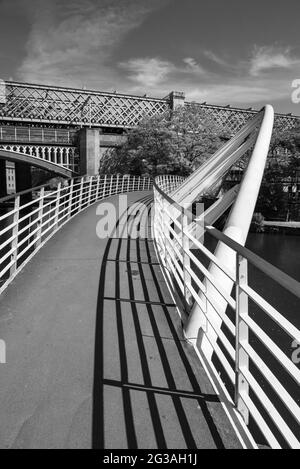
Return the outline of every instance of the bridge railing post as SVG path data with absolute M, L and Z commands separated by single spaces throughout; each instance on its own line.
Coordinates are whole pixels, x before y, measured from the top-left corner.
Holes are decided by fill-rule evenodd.
M 100 177 L 98 174 L 97 179 L 96 189 L 95 196 L 95 203 L 99 198 L 100 182 Z
M 163 196 L 162 198 L 162 227 L 164 235 L 163 244 L 163 249 L 164 261 L 167 268 L 168 268 L 167 248 L 168 228 L 167 224 L 166 205 L 167 203 Z
M 110 183 L 109 196 L 110 196 L 112 195 L 113 183 L 114 176 L 112 174 L 111 176 Z
M 79 212 L 81 211 L 83 202 L 83 197 L 84 181 L 84 177 L 82 177 L 81 180 L 80 185 L 79 202 Z
M 18 240 L 20 212 L 20 196 L 15 197 L 14 205 L 13 226 L 12 235 L 13 239 L 12 240 L 11 246 L 12 252 L 11 259 L 12 265 L 10 269 L 10 276 L 14 275 L 17 269 L 18 259 Z
M 89 186 L 88 201 L 88 206 L 91 205 L 92 192 L 93 180 L 93 176 L 90 176 Z
M 182 206 L 181 219 L 181 227 L 182 245 L 183 267 L 184 291 L 185 300 L 188 305 L 190 304 L 191 294 L 188 285 L 191 284 L 191 276 L 189 272 L 190 266 L 190 256 L 189 258 L 190 241 L 187 235 L 184 233 L 188 231 L 190 222 L 190 218 L 188 214 L 189 212 Z
M 106 194 L 107 178 L 107 175 L 105 175 L 103 185 L 102 197 L 101 197 L 102 199 L 105 198 Z
M 37 237 L 37 240 L 35 246 L 36 250 L 41 244 L 42 240 L 42 232 L 43 218 L 44 212 L 43 214 L 44 209 L 44 205 L 45 189 L 46 188 L 42 187 L 40 193 L 39 208 L 37 222 L 38 229 L 36 237 Z
M 58 227 L 59 219 L 60 210 L 61 194 L 61 183 L 59 183 L 57 188 L 56 203 L 55 216 L 54 227 L 55 231 Z
M 235 403 L 238 410 L 241 414 L 247 426 L 249 423 L 249 411 L 243 399 L 243 395 L 249 396 L 249 385 L 242 371 L 249 371 L 249 357 L 244 348 L 243 349 L 243 344 L 248 345 L 249 341 L 249 328 L 244 319 L 249 315 L 249 302 L 248 295 L 241 288 L 248 285 L 248 260 L 238 254 L 237 255 L 237 266 L 236 270 L 237 274 L 236 279 L 236 353 L 235 374 L 236 378 L 235 387 Z
M 68 221 L 71 217 L 72 213 L 73 197 L 74 184 L 74 180 L 73 178 L 70 182 L 69 191 L 69 196 L 68 213 Z

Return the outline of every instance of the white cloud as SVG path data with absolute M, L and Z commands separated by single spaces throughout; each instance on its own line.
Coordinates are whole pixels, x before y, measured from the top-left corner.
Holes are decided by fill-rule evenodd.
M 170 61 L 161 59 L 156 57 L 150 58 L 138 58 L 130 59 L 129 61 L 120 63 L 120 67 L 127 70 L 129 79 L 137 85 L 141 85 L 145 88 L 156 89 L 163 89 L 167 83 L 171 84 L 176 76 L 179 81 L 182 81 L 182 77 L 186 75 L 191 78 L 199 78 L 199 75 L 204 76 L 208 73 L 197 63 L 195 59 L 191 57 L 185 57 L 182 61 L 186 66 L 176 65 Z
M 32 30 L 27 46 L 27 55 L 20 67 L 18 72 L 19 78 L 25 81 L 71 85 L 78 86 L 87 82 L 100 88 L 115 85 L 113 81 L 119 79 L 112 66 L 108 67 L 107 62 L 111 57 L 115 48 L 126 34 L 136 27 L 140 26 L 146 17 L 153 9 L 161 7 L 167 0 L 107 0 L 27 0 L 27 7 L 32 10 L 33 20 Z
M 225 61 L 214 53 L 212 51 L 208 50 L 204 50 L 203 53 L 207 58 L 213 62 L 217 63 L 219 65 L 223 66 L 227 66 L 227 65 L 226 61 Z
M 291 57 L 289 48 L 278 50 L 274 47 L 265 46 L 261 47 L 256 47 L 253 54 L 250 65 L 250 74 L 253 76 L 258 76 L 262 72 L 274 69 L 288 69 L 298 65 L 300 65 L 300 59 L 295 58 Z
M 159 59 L 160 58 L 139 58 L 135 59 L 132 59 L 127 62 L 119 64 L 121 67 L 129 71 L 129 79 L 143 86 L 145 91 L 146 88 L 151 88 L 160 84 L 165 80 L 171 71 L 174 71 L 175 68 L 171 62 Z
M 188 72 L 192 72 L 198 74 L 206 74 L 206 72 L 202 66 L 198 64 L 196 60 L 194 58 L 190 57 L 187 57 L 183 59 L 183 62 L 187 65 L 186 70 Z
M 192 101 L 201 102 L 205 101 L 210 104 L 214 104 L 238 106 L 242 106 L 255 105 L 259 103 L 267 104 L 269 102 L 271 103 L 275 100 L 283 99 L 288 94 L 283 87 L 274 88 L 269 82 L 265 82 L 256 84 L 250 83 L 246 80 L 242 80 L 239 82 L 232 82 L 229 84 L 207 84 L 200 88 L 198 87 L 191 87 L 187 90 L 186 97 L 188 101 Z

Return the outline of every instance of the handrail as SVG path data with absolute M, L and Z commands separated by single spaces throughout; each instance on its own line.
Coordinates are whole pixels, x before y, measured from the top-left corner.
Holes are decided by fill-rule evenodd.
M 200 242 L 191 235 L 191 226 L 200 222 L 191 212 L 185 209 L 172 198 L 173 182 L 168 185 L 168 176 L 160 177 L 154 183 L 154 219 L 153 228 L 155 244 L 158 256 L 172 292 L 181 301 L 177 303 L 183 314 L 182 318 L 187 317 L 184 326 L 189 322 L 189 310 L 196 304 L 203 313 L 197 340 L 192 343 L 202 363 L 222 397 L 227 410 L 237 427 L 245 436 L 247 442 L 246 447 L 257 447 L 257 441 L 254 437 L 250 416 L 252 417 L 266 438 L 262 443 L 274 448 L 281 448 L 283 439 L 290 448 L 300 448 L 300 410 L 297 391 L 300 384 L 300 372 L 289 351 L 282 348 L 278 342 L 278 334 L 288 335 L 291 341 L 300 344 L 300 330 L 267 300 L 248 285 L 248 263 L 300 300 L 300 283 L 251 251 L 210 225 L 204 224 L 204 229 L 206 233 L 235 253 L 237 267 L 235 277 L 220 263 L 217 257 L 209 252 Z M 200 252 L 232 281 L 236 295 L 224 293 L 224 288 L 198 259 L 195 250 Z M 250 299 L 276 326 L 276 337 L 250 313 Z M 272 369 L 273 363 L 267 360 L 256 347 L 256 341 L 250 340 L 251 334 L 263 345 L 278 363 L 278 369 Z M 214 317 L 207 314 L 208 305 L 214 309 L 227 331 L 220 327 Z M 290 376 L 296 387 L 287 387 L 286 382 L 281 380 L 281 369 Z M 232 318 L 219 302 L 221 297 L 235 315 L 235 322 Z M 260 372 L 261 378 L 250 365 L 251 360 Z M 219 369 L 213 357 L 217 357 L 224 370 Z M 207 344 L 213 348 L 213 356 L 207 353 Z M 253 396 L 261 403 L 258 408 Z M 286 410 L 285 414 L 279 404 L 283 404 Z M 200 281 L 199 271 L 205 279 Z M 262 412 L 262 408 L 266 410 L 268 417 Z M 234 395 L 230 390 L 232 385 L 234 389 Z M 273 400 L 275 395 L 278 403 Z M 270 395 L 268 389 L 273 390 Z
M 248 260 L 253 266 L 258 268 L 263 273 L 279 284 L 291 293 L 300 299 L 300 282 L 299 282 L 264 259 L 260 257 L 228 236 L 218 230 L 214 227 L 204 223 L 205 231 L 215 239 L 222 242 L 242 256 Z M 167 202 L 181 211 L 183 207 L 179 204 L 167 194 L 163 192 L 163 191 L 154 180 L 153 187 L 158 193 L 162 195 Z M 192 222 L 197 222 L 196 216 L 186 208 L 184 208 L 185 214 Z
M 5 214 L 0 216 L 0 294 L 6 289 L 16 276 L 50 238 L 73 217 L 96 202 L 111 196 L 127 192 L 152 190 L 152 179 L 135 176 L 98 176 L 85 176 L 66 180 L 68 185 L 64 186 L 59 181 L 56 189 L 49 193 L 45 190 L 50 187 L 49 183 L 9 196 L 0 199 L 0 203 Z M 29 203 L 25 196 L 32 193 Z M 5 208 L 5 203 L 13 201 L 13 207 L 10 203 Z

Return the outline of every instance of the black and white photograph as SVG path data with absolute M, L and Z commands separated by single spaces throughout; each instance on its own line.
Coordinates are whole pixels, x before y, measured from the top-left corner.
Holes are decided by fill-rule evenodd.
M 200 468 L 203 464 L 201 450 L 300 450 L 300 0 L 77 0 L 0 0 L 0 450 L 92 450 L 98 464 L 132 467 L 172 464 Z

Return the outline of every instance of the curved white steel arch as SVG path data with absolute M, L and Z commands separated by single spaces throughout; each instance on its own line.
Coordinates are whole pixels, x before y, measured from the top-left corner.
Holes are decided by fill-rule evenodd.
M 232 210 L 228 218 L 224 233 L 235 241 L 244 246 L 247 238 L 257 200 L 267 160 L 274 122 L 274 110 L 271 105 L 267 105 L 261 112 L 260 117 L 261 123 L 254 149 L 238 193 L 234 202 Z M 203 312 L 196 303 L 192 311 L 187 325 L 185 329 L 186 338 L 193 343 L 197 342 L 199 330 L 203 321 Z M 236 255 L 230 248 L 220 241 L 215 251 L 215 255 L 222 265 L 226 265 L 231 271 L 236 272 Z M 223 285 L 224 290 L 230 294 L 233 287 L 233 282 L 217 267 L 212 263 L 209 270 L 218 283 Z M 210 282 L 206 282 L 205 288 L 212 289 L 212 292 L 221 311 L 225 313 L 228 304 L 220 294 Z M 219 316 L 208 303 L 207 308 L 206 315 L 212 315 L 218 327 L 221 328 L 222 322 Z M 213 351 L 213 345 L 204 339 L 201 346 L 207 357 L 211 358 Z M 250 134 L 254 131 L 257 124 L 257 119 L 254 119 L 248 126 Z M 232 146 L 228 141 L 227 148 L 235 147 L 236 143 L 240 141 L 241 136 L 237 136 Z M 212 333 L 211 342 L 217 341 L 217 334 Z M 202 178 L 202 174 L 201 167 L 198 172 L 198 178 Z M 188 179 L 184 184 L 188 188 Z M 190 199 L 190 193 L 186 198 Z M 195 181 L 194 174 L 192 180 Z M 242 128 L 241 134 L 244 133 Z M 183 197 L 180 201 L 184 201 Z
M 15 162 L 20 162 L 49 171 L 67 178 L 71 178 L 74 174 L 72 170 L 55 163 L 48 161 L 38 157 L 24 153 L 17 152 L 6 150 L 0 149 L 0 159 Z

